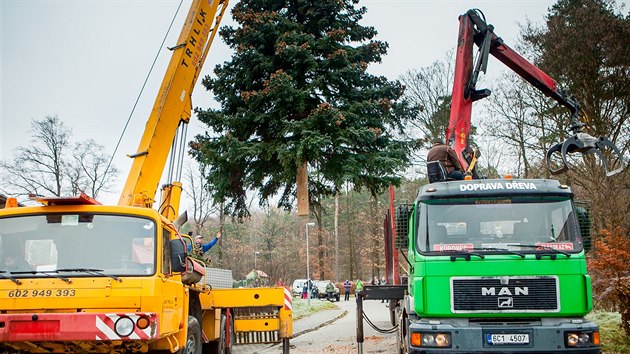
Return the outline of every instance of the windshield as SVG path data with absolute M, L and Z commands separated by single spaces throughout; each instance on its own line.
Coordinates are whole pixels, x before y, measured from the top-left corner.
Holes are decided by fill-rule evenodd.
M 536 245 L 531 250 L 550 248 L 571 252 L 578 252 L 583 249 L 577 220 L 574 213 L 570 199 L 532 198 L 515 199 L 459 200 L 446 200 L 432 201 L 432 204 L 421 203 L 417 221 L 418 232 L 417 245 L 420 252 L 443 252 L 481 250 L 512 250 L 527 251 L 522 245 Z
M 97 276 L 92 273 L 81 274 L 80 269 L 99 270 L 102 276 L 111 275 L 142 275 L 155 273 L 155 243 L 156 228 L 153 221 L 143 218 L 118 215 L 88 214 L 53 214 L 12 217 L 0 219 L 0 271 L 15 273 L 26 272 L 23 276 L 45 276 L 45 271 L 76 276 Z

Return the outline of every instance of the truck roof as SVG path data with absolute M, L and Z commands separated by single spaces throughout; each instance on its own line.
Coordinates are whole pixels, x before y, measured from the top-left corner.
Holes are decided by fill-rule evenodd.
M 573 196 L 570 188 L 556 180 L 542 179 L 478 179 L 476 180 L 450 181 L 433 183 L 423 186 L 417 198 L 418 201 L 437 199 L 458 198 L 505 197 L 532 195 L 543 195 L 547 196 L 551 195 L 569 197 Z

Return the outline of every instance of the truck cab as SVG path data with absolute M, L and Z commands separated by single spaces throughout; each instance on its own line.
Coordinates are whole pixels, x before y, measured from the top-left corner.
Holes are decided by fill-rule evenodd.
M 404 351 L 413 353 L 466 352 L 516 353 L 520 352 L 561 353 L 568 352 L 599 353 L 599 327 L 583 318 L 592 308 L 590 277 L 587 272 L 583 246 L 589 241 L 589 229 L 580 229 L 580 221 L 586 224 L 587 214 L 575 206 L 571 189 L 555 180 L 499 179 L 485 179 L 434 183 L 423 186 L 406 219 L 408 230 L 409 282 L 402 308 L 401 343 Z
M 171 348 L 166 338 L 178 338 L 180 343 L 186 343 L 186 333 L 181 331 L 181 323 L 188 315 L 189 292 L 182 285 L 182 271 L 186 269 L 180 260 L 185 260 L 184 244 L 172 224 L 155 210 L 146 208 L 120 207 L 76 203 L 67 198 L 69 205 L 51 205 L 2 209 L 0 213 L 0 257 L 2 261 L 0 291 L 4 294 L 0 299 L 1 314 L 0 339 L 4 349 L 29 351 L 35 348 L 47 348 L 52 352 L 68 350 L 79 351 L 79 342 L 83 349 L 96 352 L 115 349 L 134 351 Z

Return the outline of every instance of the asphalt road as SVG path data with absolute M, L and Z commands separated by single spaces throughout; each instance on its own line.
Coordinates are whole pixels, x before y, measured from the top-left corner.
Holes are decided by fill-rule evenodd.
M 300 335 L 290 341 L 292 353 L 358 353 L 356 338 L 356 303 L 352 297 L 350 301 L 335 302 L 342 310 L 348 311 L 346 315 L 325 326 Z M 397 333 L 389 334 L 382 334 L 372 329 L 364 320 L 364 334 L 363 353 L 397 353 Z M 388 308 L 379 301 L 371 300 L 364 302 L 364 311 L 369 319 L 378 327 L 384 329 L 392 328 L 389 318 Z M 269 353 L 281 353 L 281 347 L 277 345 L 249 345 L 245 346 L 236 346 L 232 352 L 236 354 Z M 311 328 L 316 327 L 322 323 L 314 319 Z M 299 321 L 307 321 L 306 326 L 308 328 L 308 317 Z

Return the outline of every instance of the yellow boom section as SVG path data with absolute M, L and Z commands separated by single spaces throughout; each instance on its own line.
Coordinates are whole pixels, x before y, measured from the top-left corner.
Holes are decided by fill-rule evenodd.
M 227 6 L 228 0 L 193 0 L 186 20 L 176 46 L 175 46 L 169 65 L 137 151 L 131 156 L 134 160 L 118 205 L 152 207 L 159 182 L 180 123 L 187 124 L 191 115 L 191 94 L 211 44 L 218 29 L 220 21 Z M 172 193 L 177 197 L 164 201 L 160 211 L 171 221 L 177 216 L 181 183 L 173 182 L 177 190 L 169 192 L 169 197 Z

